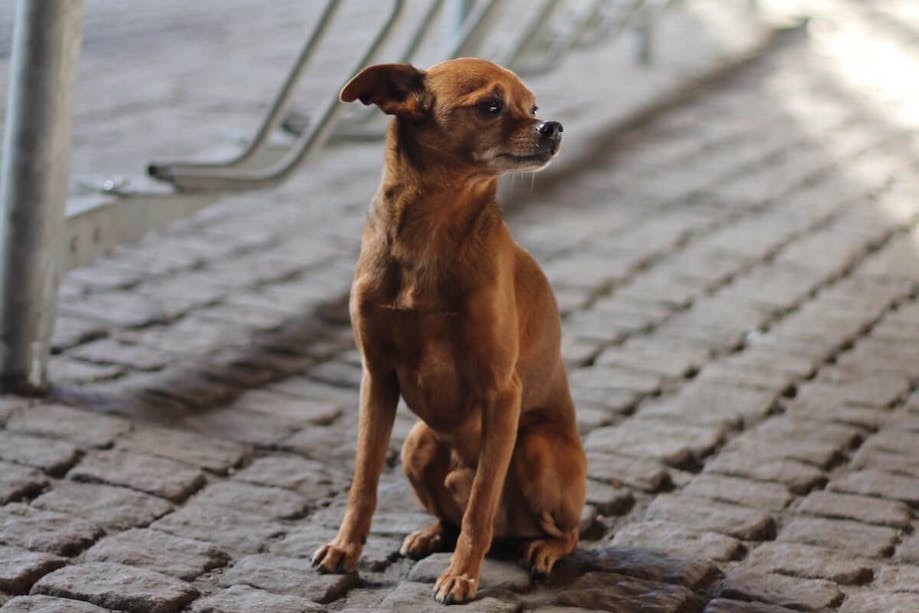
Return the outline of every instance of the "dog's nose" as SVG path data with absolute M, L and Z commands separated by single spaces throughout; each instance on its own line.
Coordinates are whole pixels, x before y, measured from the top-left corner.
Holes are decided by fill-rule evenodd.
M 559 139 L 560 135 L 563 131 L 563 127 L 558 121 L 547 121 L 539 124 L 536 129 L 540 135 L 546 138 Z

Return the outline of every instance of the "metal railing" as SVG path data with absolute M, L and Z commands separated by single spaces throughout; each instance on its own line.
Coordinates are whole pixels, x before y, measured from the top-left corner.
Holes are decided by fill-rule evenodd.
M 132 240 L 212 203 L 220 191 L 262 188 L 282 182 L 332 136 L 347 137 L 348 132 L 335 127 L 343 112 L 334 87 L 305 128 L 283 152 L 273 151 L 269 141 L 283 123 L 297 85 L 336 16 L 342 0 L 329 0 L 247 147 L 227 161 L 201 163 L 151 163 L 148 169 L 151 178 L 106 181 L 95 193 L 67 200 L 73 95 L 82 30 L 82 0 L 17 0 L 10 82 L 2 163 L 2 214 L 0 228 L 0 391 L 40 388 L 45 384 L 50 335 L 56 312 L 56 293 L 59 276 L 68 269 L 85 263 L 121 243 Z M 525 74 L 552 69 L 574 48 L 595 44 L 631 28 L 639 33 L 639 61 L 650 62 L 655 21 L 660 12 L 676 0 L 592 0 L 544 49 L 534 50 L 533 40 L 545 38 L 563 1 L 543 0 L 498 61 Z M 433 0 L 410 34 L 398 60 L 407 62 L 415 58 L 438 16 L 449 25 L 449 36 L 442 55 L 447 58 L 478 54 L 496 22 L 502 0 Z M 392 0 L 391 8 L 347 78 L 372 61 L 390 37 L 404 9 L 405 0 Z M 363 109 L 352 115 L 348 125 L 375 129 L 369 122 L 376 115 Z

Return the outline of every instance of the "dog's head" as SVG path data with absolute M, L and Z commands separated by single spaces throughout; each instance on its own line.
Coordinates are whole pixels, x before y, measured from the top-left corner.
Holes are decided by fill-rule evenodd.
M 537 170 L 546 166 L 559 150 L 562 128 L 561 123 L 537 119 L 535 97 L 514 73 L 492 62 L 475 58 L 462 58 L 442 62 L 423 72 L 408 64 L 386 64 L 370 66 L 351 79 L 341 91 L 340 98 L 347 103 L 358 99 L 366 105 L 375 104 L 386 113 L 400 117 L 404 126 L 411 131 L 419 145 L 460 164 L 493 174 Z

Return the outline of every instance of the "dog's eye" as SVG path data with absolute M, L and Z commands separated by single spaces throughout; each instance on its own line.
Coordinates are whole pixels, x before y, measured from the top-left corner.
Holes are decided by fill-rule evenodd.
M 536 106 L 534 105 L 531 110 L 531 114 L 534 116 L 535 116 L 538 110 L 538 106 Z
M 488 116 L 497 116 L 504 109 L 501 100 L 493 99 L 480 103 L 479 108 L 482 113 Z

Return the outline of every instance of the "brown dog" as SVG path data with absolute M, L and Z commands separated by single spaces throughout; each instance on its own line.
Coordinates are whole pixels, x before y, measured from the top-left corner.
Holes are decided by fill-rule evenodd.
M 371 206 L 351 295 L 351 321 L 364 364 L 356 464 L 347 510 L 336 539 L 315 552 L 313 564 L 328 572 L 352 571 L 370 530 L 378 483 L 400 394 L 420 419 L 405 441 L 402 454 L 404 470 L 424 507 L 439 519 L 432 525 L 406 537 L 402 554 L 418 558 L 444 548 L 459 529 L 451 564 L 435 583 L 435 598 L 442 603 L 462 603 L 475 597 L 481 563 L 494 538 L 522 540 L 525 561 L 535 576 L 548 574 L 558 559 L 574 550 L 585 493 L 586 464 L 560 350 L 560 319 L 552 291 L 534 259 L 513 241 L 496 201 L 497 176 L 508 172 L 535 171 L 547 165 L 559 149 L 561 124 L 536 120 L 534 96 L 512 72 L 483 59 L 458 59 L 437 64 L 425 72 L 406 64 L 372 65 L 353 78 L 340 93 L 343 101 L 361 100 L 395 116 L 389 128 L 382 181 Z

